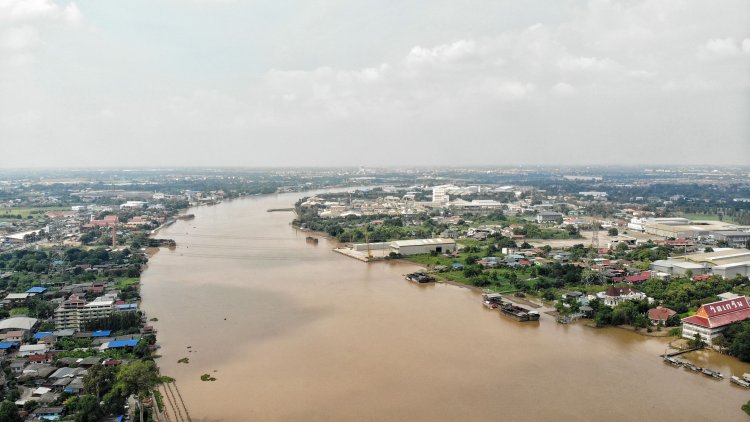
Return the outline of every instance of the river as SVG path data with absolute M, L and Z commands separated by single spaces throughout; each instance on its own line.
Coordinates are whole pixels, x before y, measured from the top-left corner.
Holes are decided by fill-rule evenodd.
M 173 250 L 164 248 L 151 259 L 142 277 L 143 307 L 150 317 L 157 317 L 161 372 L 175 378 L 194 421 L 366 421 L 603 420 L 746 420 L 739 407 L 750 398 L 747 390 L 664 364 L 658 355 L 665 351 L 665 339 L 645 337 L 619 329 L 592 329 L 579 324 L 561 325 L 545 314 L 538 323 L 519 323 L 484 308 L 476 291 L 446 284 L 418 285 L 405 281 L 402 275 L 417 268 L 403 263 L 364 263 L 330 251 L 334 245 L 323 239 L 315 246 L 305 241 L 306 234 L 291 228 L 291 212 L 265 212 L 270 208 L 288 208 L 301 194 L 286 194 L 242 199 L 190 210 L 195 220 L 180 221 L 162 231 L 159 237 L 174 238 L 179 246 Z M 750 366 L 716 353 L 700 352 L 689 359 L 727 374 L 750 372 Z M 206 372 L 217 379 L 212 382 L 199 380 Z M 189 364 L 176 362 L 187 356 Z

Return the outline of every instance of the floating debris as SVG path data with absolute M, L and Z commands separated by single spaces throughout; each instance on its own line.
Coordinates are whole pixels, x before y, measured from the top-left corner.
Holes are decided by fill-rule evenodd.
M 188 364 L 189 362 L 189 358 L 185 357 L 180 359 L 176 362 L 181 363 L 183 363 Z

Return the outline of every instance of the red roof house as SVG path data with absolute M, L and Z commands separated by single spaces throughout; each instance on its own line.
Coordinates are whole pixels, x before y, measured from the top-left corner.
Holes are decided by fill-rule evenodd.
M 660 323 L 665 324 L 668 318 L 676 314 L 676 311 L 661 306 L 657 306 L 656 308 L 649 309 L 648 313 L 648 317 L 652 324 L 656 325 Z

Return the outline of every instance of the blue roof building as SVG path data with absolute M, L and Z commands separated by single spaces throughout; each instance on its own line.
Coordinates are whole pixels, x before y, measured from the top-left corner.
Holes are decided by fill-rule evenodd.
M 43 293 L 48 289 L 44 287 L 30 287 L 26 292 L 26 293 L 33 294 L 39 294 Z
M 18 343 L 12 342 L 0 342 L 0 350 L 7 350 L 13 347 L 18 346 Z
M 107 337 L 111 335 L 111 330 L 100 330 L 93 332 L 91 335 L 91 337 Z
M 55 334 L 52 332 L 38 332 L 33 335 L 33 339 L 39 340 L 43 338 Z
M 135 347 L 138 343 L 139 340 L 113 340 L 107 344 L 107 348 L 110 349 L 116 348 Z

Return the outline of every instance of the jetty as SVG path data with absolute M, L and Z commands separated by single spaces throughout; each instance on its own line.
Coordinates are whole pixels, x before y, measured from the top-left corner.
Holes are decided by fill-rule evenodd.
M 291 212 L 296 210 L 293 208 L 270 208 L 272 209 L 267 209 L 267 212 Z

